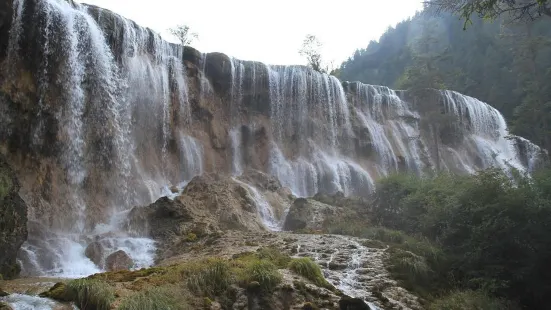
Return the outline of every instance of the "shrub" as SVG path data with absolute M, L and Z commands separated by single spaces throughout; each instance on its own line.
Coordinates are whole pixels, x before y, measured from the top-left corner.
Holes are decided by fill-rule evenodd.
M 190 308 L 186 304 L 185 300 L 183 300 L 175 289 L 167 287 L 160 287 L 154 288 L 132 294 L 123 298 L 118 309 L 121 310 L 182 310 Z
M 257 254 L 258 258 L 263 259 L 265 259 L 271 262 L 280 268 L 286 268 L 290 261 L 291 261 L 291 257 L 283 253 L 278 249 L 274 247 L 266 247 L 258 250 Z
M 79 279 L 68 282 L 65 288 L 65 298 L 72 301 L 82 310 L 109 310 L 112 303 L 115 299 L 113 287 L 103 281 L 91 279 Z
M 12 180 L 9 176 L 7 172 L 2 169 L 0 169 L 0 200 L 2 200 L 9 194 L 13 187 Z
M 197 265 L 193 267 L 188 271 L 184 271 L 188 276 L 187 283 L 188 287 L 192 292 L 210 297 L 214 297 L 223 292 L 231 285 L 233 278 L 229 265 L 226 261 L 219 259 L 213 259 Z
M 400 250 L 402 249 L 392 248 L 389 252 L 389 257 L 387 262 L 389 271 L 393 274 L 395 278 L 408 281 L 409 283 L 418 284 L 424 284 L 429 278 L 430 274 L 432 271 L 426 262 L 425 258 L 408 251 Z
M 254 282 L 258 282 L 261 290 L 266 291 L 271 291 L 282 281 L 282 277 L 277 268 L 272 262 L 259 260 L 250 264 L 250 265 L 245 268 L 244 272 L 245 278 L 244 280 L 248 283 Z
M 297 258 L 292 260 L 289 264 L 289 269 L 297 274 L 302 276 L 308 279 L 314 283 L 319 286 L 328 288 L 333 289 L 332 285 L 326 281 L 319 266 L 315 262 L 309 258 Z
M 429 307 L 430 310 L 507 310 L 507 309 L 511 310 L 515 308 L 513 305 L 505 301 L 499 299 L 493 298 L 482 292 L 474 291 L 457 291 L 435 301 Z

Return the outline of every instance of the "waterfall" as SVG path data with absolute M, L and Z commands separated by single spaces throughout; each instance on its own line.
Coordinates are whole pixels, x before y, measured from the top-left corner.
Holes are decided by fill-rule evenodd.
M 161 196 L 163 186 L 188 180 L 203 172 L 203 150 L 201 142 L 183 133 L 192 123 L 186 73 L 182 61 L 182 48 L 168 43 L 149 30 L 115 14 L 104 15 L 103 10 L 61 0 L 16 0 L 15 4 L 14 21 L 10 33 L 8 56 L 10 75 L 16 78 L 21 74 L 17 65 L 24 63 L 22 47 L 28 48 L 28 25 L 30 20 L 38 34 L 36 56 L 39 66 L 38 85 L 40 126 L 45 126 L 41 115 L 49 112 L 57 124 L 57 135 L 61 146 L 58 159 L 60 170 L 66 175 L 57 181 L 61 191 L 51 197 L 42 197 L 39 205 L 29 212 L 34 228 L 20 254 L 24 273 L 70 277 L 83 276 L 100 271 L 83 253 L 93 236 L 104 239 L 108 251 L 125 250 L 141 268 L 153 262 L 154 251 L 143 251 L 144 247 L 155 248 L 151 241 L 127 236 L 119 225 L 110 225 L 113 216 L 134 206 L 147 204 Z M 34 142 L 43 146 L 48 131 L 40 127 L 35 130 Z M 120 237 L 114 239 L 101 236 L 113 233 Z M 99 234 L 97 228 L 103 225 L 109 229 Z M 174 156 L 174 148 L 179 149 L 181 154 Z M 40 262 L 35 256 L 40 252 Z M 44 218 L 39 214 L 49 214 Z
M 428 90 L 426 98 L 416 99 L 406 91 L 394 91 L 387 87 L 345 82 L 303 66 L 276 66 L 235 59 L 219 53 L 202 54 L 192 48 L 169 43 L 150 30 L 107 10 L 60 0 L 14 0 L 14 12 L 6 54 L 6 76 L 0 76 L 0 133 L 5 140 L 0 142 L 0 150 L 7 150 L 22 178 L 21 194 L 29 206 L 29 239 L 21 251 L 20 260 L 26 274 L 80 276 L 100 271 L 83 253 L 86 246 L 98 238 L 109 251 L 124 249 L 140 267 L 153 263 L 155 243 L 148 239 L 132 237 L 117 220 L 133 207 L 146 205 L 164 195 L 175 196 L 169 189 L 176 184 L 179 190 L 194 177 L 207 172 L 223 172 L 238 176 L 250 168 L 271 173 L 296 196 L 307 197 L 322 192 L 364 196 L 373 192 L 377 178 L 398 172 L 427 173 L 438 169 L 468 174 L 489 167 L 534 171 L 541 159 L 542 150 L 525 139 L 509 136 L 506 122 L 498 111 L 487 104 L 456 92 Z M 254 186 L 246 187 L 257 206 L 260 218 L 268 228 L 277 229 L 270 206 Z M 447 122 L 435 127 L 437 117 Z

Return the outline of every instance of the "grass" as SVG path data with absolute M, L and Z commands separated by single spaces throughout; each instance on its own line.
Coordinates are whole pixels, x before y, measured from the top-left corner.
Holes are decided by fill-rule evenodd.
M 258 250 L 256 255 L 259 259 L 263 259 L 267 260 L 271 262 L 279 268 L 286 268 L 291 260 L 291 257 L 283 253 L 278 249 L 274 247 L 266 247 Z
M 251 284 L 254 282 L 258 283 L 258 286 L 262 291 L 267 292 L 271 291 L 276 288 L 276 286 L 282 282 L 282 276 L 279 272 L 277 267 L 271 262 L 262 260 L 258 260 L 260 261 L 253 262 L 245 268 L 244 273 L 245 277 L 241 279 L 247 283 L 248 287 L 251 288 Z
M 430 305 L 429 310 L 511 310 L 516 308 L 513 305 L 505 301 L 491 297 L 483 292 L 475 291 L 456 291 L 436 300 Z
M 155 287 L 142 291 L 134 293 L 123 298 L 118 308 L 120 310 L 181 310 L 190 309 L 186 302 L 176 288 L 164 286 L 165 287 Z
M 115 299 L 114 286 L 122 282 L 125 288 L 135 292 L 116 302 L 121 304 L 118 309 L 127 310 L 163 309 L 172 310 L 187 309 L 201 307 L 206 304 L 206 300 L 219 302 L 223 307 L 232 305 L 235 301 L 237 292 L 236 287 L 240 287 L 263 295 L 276 289 L 281 284 L 283 277 L 279 269 L 288 268 L 292 259 L 274 247 L 259 248 L 256 252 L 247 252 L 235 255 L 230 259 L 214 258 L 183 262 L 175 265 L 150 268 L 133 271 L 125 271 L 109 272 L 93 275 L 85 279 L 75 280 L 66 284 L 58 283 L 48 291 L 41 294 L 41 296 L 67 302 L 73 301 L 82 310 L 89 310 L 93 309 L 102 310 L 109 309 Z M 313 274 L 318 276 L 318 284 L 325 282 L 318 267 L 312 262 L 314 266 Z
M 190 290 L 195 293 L 210 297 L 214 297 L 226 291 L 230 285 L 234 282 L 234 277 L 230 269 L 228 262 L 220 259 L 211 259 L 192 267 L 192 268 L 183 272 L 187 275 L 187 285 Z
M 82 310 L 109 310 L 112 304 L 115 299 L 113 287 L 103 281 L 91 279 L 76 279 L 78 280 L 73 280 L 67 283 L 65 287 L 65 298 L 74 302 Z
M 291 261 L 288 266 L 291 271 L 308 279 L 318 286 L 327 288 L 333 290 L 334 288 L 331 284 L 326 281 L 319 266 L 315 262 L 309 258 L 296 258 Z

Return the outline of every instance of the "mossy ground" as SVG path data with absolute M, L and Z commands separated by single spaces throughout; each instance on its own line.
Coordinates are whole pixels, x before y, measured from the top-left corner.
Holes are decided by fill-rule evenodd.
M 87 278 L 54 285 L 50 290 L 40 295 L 60 301 L 75 301 L 81 305 L 84 301 L 92 301 L 98 310 L 109 304 L 119 309 L 128 310 L 163 309 L 202 309 L 216 302 L 225 307 L 231 306 L 237 299 L 238 292 L 260 296 L 260 301 L 266 303 L 276 291 L 297 290 L 313 306 L 315 301 L 308 289 L 299 289 L 309 282 L 321 288 L 335 289 L 323 278 L 321 270 L 313 261 L 304 259 L 293 259 L 276 248 L 265 247 L 253 252 L 245 252 L 228 259 L 213 257 L 205 259 L 190 260 L 168 266 L 156 267 L 131 271 L 119 271 L 96 274 Z M 297 287 L 283 283 L 284 275 L 290 272 L 303 279 Z M 106 297 L 102 300 L 98 299 L 98 291 Z

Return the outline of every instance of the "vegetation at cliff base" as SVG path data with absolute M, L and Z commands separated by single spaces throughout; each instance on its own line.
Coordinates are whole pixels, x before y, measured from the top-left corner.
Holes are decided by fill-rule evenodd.
M 507 309 L 516 304 L 528 309 L 546 309 L 546 295 L 551 293 L 551 268 L 548 263 L 551 256 L 551 169 L 545 169 L 529 177 L 515 171 L 508 174 L 500 169 L 491 169 L 471 175 L 460 176 L 443 173 L 433 176 L 393 175 L 380 180 L 368 206 L 370 218 L 347 224 L 348 230 L 338 223 L 327 226 L 328 232 L 348 234 L 382 241 L 388 245 L 387 269 L 407 288 L 436 303 L 431 309 L 449 309 L 445 306 L 464 300 L 466 305 L 473 303 L 468 309 Z M 512 301 L 511 306 L 505 300 Z
M 42 297 L 49 298 L 64 302 L 73 302 L 82 310 L 109 310 L 115 299 L 114 288 L 106 282 L 95 279 L 75 279 L 77 280 L 72 280 L 67 283 L 57 283 L 49 290 L 39 295 Z

